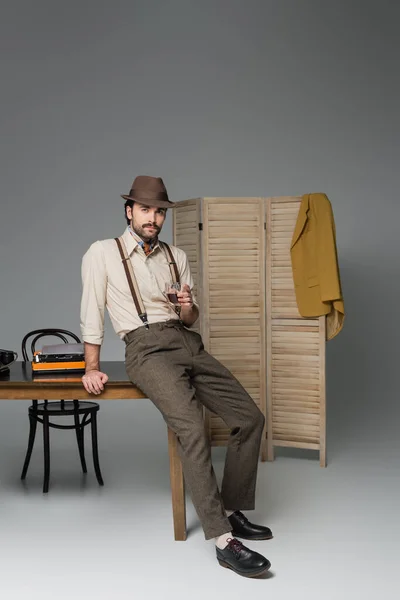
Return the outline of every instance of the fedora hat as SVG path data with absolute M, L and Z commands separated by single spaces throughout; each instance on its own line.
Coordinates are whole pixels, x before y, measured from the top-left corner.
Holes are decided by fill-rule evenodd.
M 121 195 L 122 198 L 126 200 L 131 200 L 147 206 L 153 206 L 163 208 L 171 208 L 175 207 L 177 203 L 172 202 L 169 200 L 166 188 L 162 179 L 158 177 L 154 177 L 141 175 L 135 178 L 130 191 L 128 195 Z

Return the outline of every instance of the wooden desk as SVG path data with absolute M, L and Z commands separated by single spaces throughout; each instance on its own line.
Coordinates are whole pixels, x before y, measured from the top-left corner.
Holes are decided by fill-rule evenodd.
M 80 374 L 62 375 L 58 374 L 52 375 L 32 374 L 31 363 L 17 362 L 11 365 L 9 375 L 0 373 L 0 399 L 15 400 L 25 400 L 40 399 L 57 400 L 61 399 L 70 400 L 103 400 L 124 399 L 131 400 L 147 398 L 144 394 L 129 381 L 123 361 L 102 361 L 101 368 L 110 377 L 102 394 L 96 395 L 88 394 L 83 387 Z M 175 540 L 186 541 L 186 516 L 184 483 L 181 462 L 177 452 L 177 440 L 174 433 L 168 428 L 168 443 L 170 463 L 170 472 Z

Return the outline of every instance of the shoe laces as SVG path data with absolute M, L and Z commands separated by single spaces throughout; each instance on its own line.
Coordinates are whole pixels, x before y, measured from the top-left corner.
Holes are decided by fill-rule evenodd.
M 240 541 L 235 538 L 228 538 L 228 548 L 237 556 L 238 556 L 243 548 L 243 544 Z

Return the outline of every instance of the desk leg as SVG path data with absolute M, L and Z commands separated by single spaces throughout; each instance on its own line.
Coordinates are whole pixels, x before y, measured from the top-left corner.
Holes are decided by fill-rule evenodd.
M 178 454 L 177 440 L 176 436 L 172 430 L 168 427 L 168 441 L 170 464 L 170 475 L 172 498 L 172 502 L 174 526 L 175 540 L 178 541 L 185 541 L 187 536 L 186 531 L 186 516 L 185 495 L 185 491 L 182 467 L 181 461 Z

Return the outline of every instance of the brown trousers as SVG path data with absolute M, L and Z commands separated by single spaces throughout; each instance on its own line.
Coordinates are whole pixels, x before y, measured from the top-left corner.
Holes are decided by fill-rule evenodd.
M 126 334 L 126 370 L 130 380 L 148 396 L 161 412 L 167 424 L 177 435 L 179 452 L 182 462 L 184 477 L 202 526 L 207 540 L 232 530 L 224 510 L 254 510 L 255 491 L 260 445 L 265 418 L 253 400 L 233 375 L 218 361 L 205 351 L 200 334 L 187 329 L 176 320 L 151 324 L 149 329 L 142 327 Z M 203 405 L 222 418 L 231 432 L 227 449 L 224 473 L 220 494 L 211 460 L 211 446 L 203 424 Z

